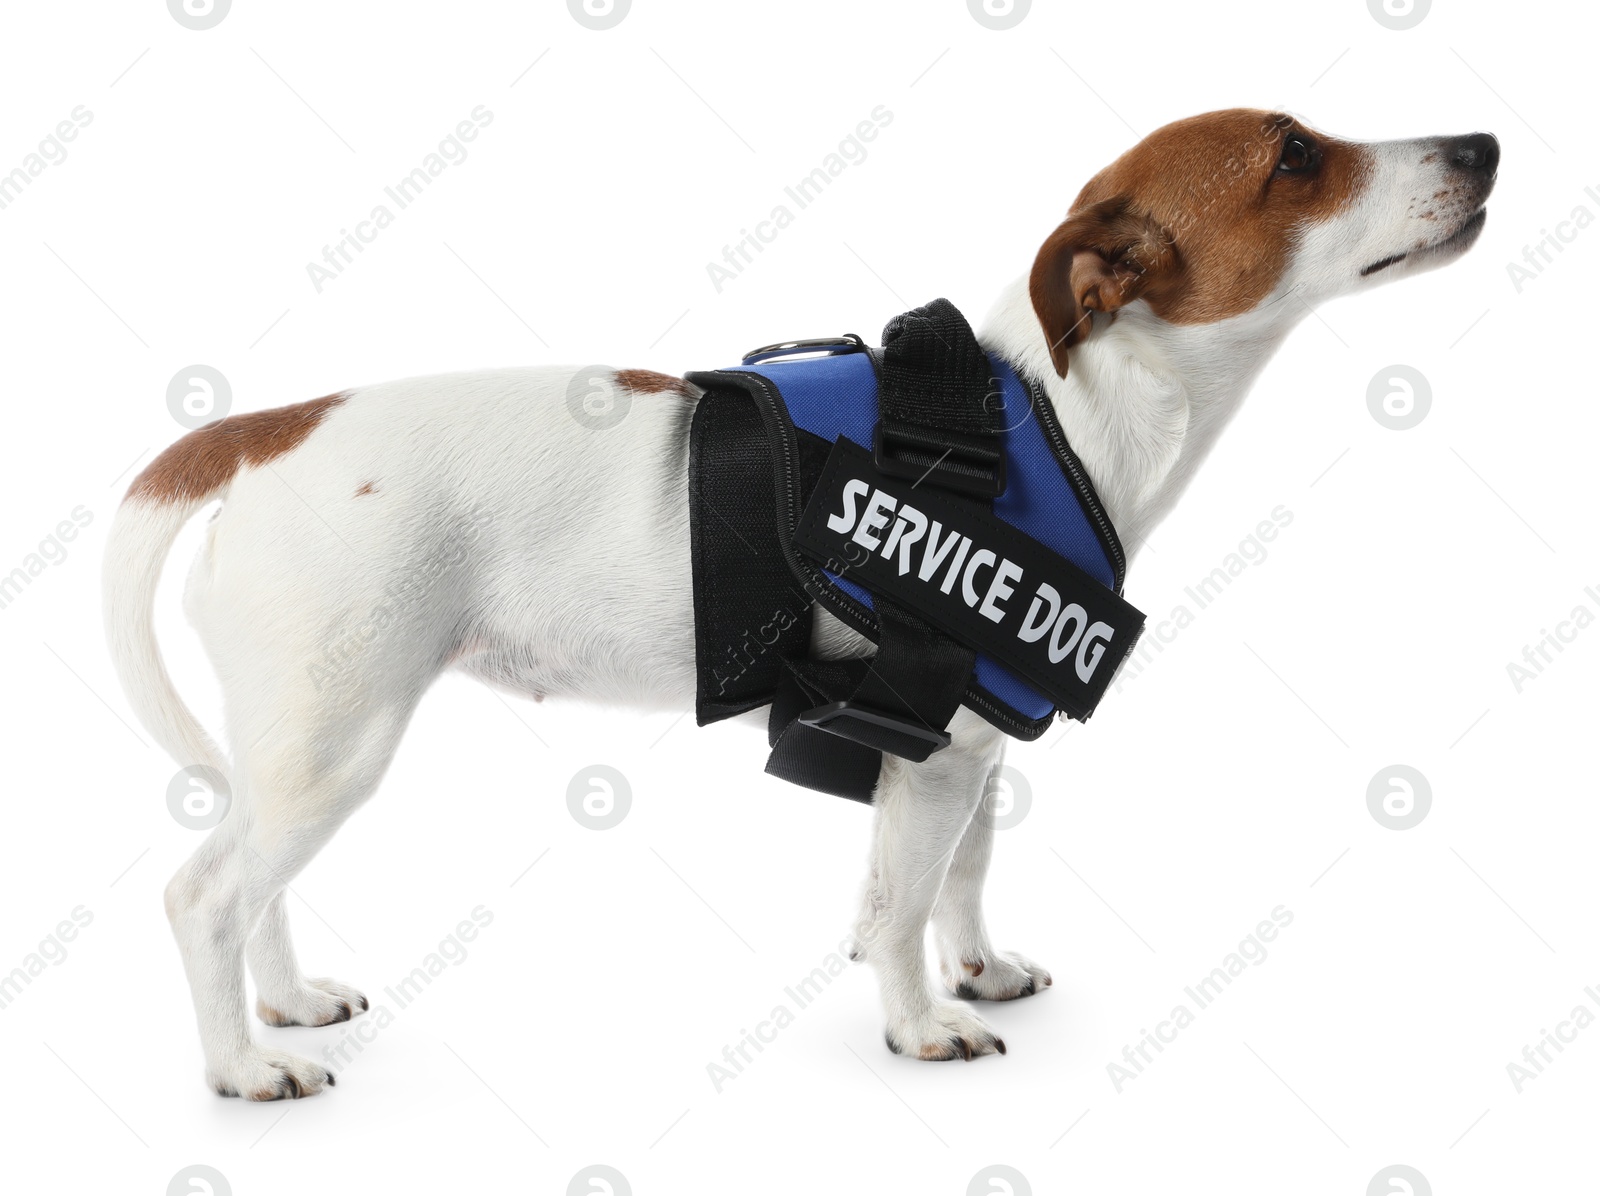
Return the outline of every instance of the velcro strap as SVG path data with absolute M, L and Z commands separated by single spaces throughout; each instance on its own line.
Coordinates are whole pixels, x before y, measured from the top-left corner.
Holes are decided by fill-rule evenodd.
M 842 437 L 836 443 L 793 537 L 793 545 L 831 573 L 871 592 L 875 611 L 894 603 L 1019 674 L 1072 716 L 1087 719 L 1103 696 L 1118 665 L 1140 636 L 1145 616 L 1096 579 L 974 501 L 912 482 L 885 477 L 865 450 Z M 936 639 L 920 649 L 940 660 Z
M 775 777 L 856 801 L 871 801 L 885 752 L 919 763 L 951 741 L 946 726 L 957 711 L 978 654 L 939 631 L 913 612 L 887 600 L 878 602 L 878 652 L 869 660 L 787 660 L 765 734 L 773 749 L 765 768 Z
M 861 801 L 871 801 L 884 752 L 919 762 L 950 742 L 945 727 L 958 708 L 976 660 L 976 652 L 940 632 L 920 616 L 887 599 L 876 602 L 880 635 L 876 655 L 869 660 L 829 661 L 795 659 L 785 660 L 785 674 L 770 712 L 768 773 L 798 784 Z
M 941 298 L 890 319 L 883 332 L 883 366 L 878 399 L 879 420 L 923 428 L 950 436 L 1000 438 L 1004 426 L 997 388 L 992 385 L 990 365 L 965 318 L 948 300 Z
M 700 398 L 692 421 L 689 478 L 697 685 L 696 718 L 700 726 L 766 705 L 778 683 L 783 659 L 807 652 L 811 623 L 811 600 L 788 567 L 779 535 L 771 449 L 761 413 L 743 391 L 712 387 Z
M 1003 434 L 1004 414 L 999 388 L 986 357 L 962 314 L 947 300 L 941 298 L 895 317 L 886 325 L 873 452 L 879 469 L 889 476 L 905 478 L 981 498 L 995 498 L 1005 490 Z

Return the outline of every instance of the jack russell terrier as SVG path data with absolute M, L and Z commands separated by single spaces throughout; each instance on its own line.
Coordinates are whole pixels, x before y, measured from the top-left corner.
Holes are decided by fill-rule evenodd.
M 110 652 L 131 705 L 150 734 L 182 765 L 215 768 L 232 790 L 230 812 L 166 886 L 165 903 L 193 993 L 210 1087 L 255 1101 L 308 1096 L 335 1082 L 327 1067 L 254 1042 L 248 1024 L 244 961 L 257 981 L 257 1014 L 270 1025 L 328 1026 L 369 1008 L 353 986 L 305 976 L 291 946 L 284 889 L 379 783 L 421 695 L 451 666 L 525 695 L 585 698 L 653 710 L 683 709 L 697 691 L 686 445 L 698 388 L 646 370 L 617 371 L 614 385 L 638 397 L 625 420 L 598 437 L 567 413 L 568 368 L 537 367 L 414 379 L 351 390 L 297 405 L 229 417 L 190 433 L 160 454 L 132 484 L 109 535 L 103 593 Z M 1030 273 L 1003 292 L 978 340 L 1042 390 L 1124 541 L 1139 544 L 1176 503 L 1271 353 L 1317 303 L 1458 258 L 1480 235 L 1500 153 L 1492 134 L 1362 143 L 1336 139 L 1279 113 L 1227 109 L 1161 127 L 1093 178 L 1040 250 Z M 925 966 L 924 929 L 931 919 L 946 987 L 967 1000 L 1011 1000 L 1049 987 L 1050 973 L 1027 957 L 993 947 L 980 902 L 994 834 L 984 789 L 1002 761 L 1004 734 L 965 707 L 950 722 L 951 743 L 920 764 L 886 754 L 876 788 L 871 856 L 854 942 L 879 975 L 890 1049 L 930 1061 L 1005 1052 L 1005 1044 L 968 1004 L 937 993 Z M 224 754 L 175 693 L 155 639 L 152 612 L 164 558 L 187 519 L 220 501 L 187 584 L 185 607 L 221 680 L 232 756 Z M 818 609 L 812 653 L 823 660 L 866 656 L 872 643 Z M 381 608 L 390 621 L 345 658 L 332 682 L 316 673 L 329 644 Z

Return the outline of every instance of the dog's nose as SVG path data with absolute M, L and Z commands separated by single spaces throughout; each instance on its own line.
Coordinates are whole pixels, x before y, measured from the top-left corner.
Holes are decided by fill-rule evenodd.
M 1456 139 L 1448 145 L 1450 164 L 1460 168 L 1494 174 L 1497 169 L 1500 153 L 1498 140 L 1493 134 L 1479 132 Z

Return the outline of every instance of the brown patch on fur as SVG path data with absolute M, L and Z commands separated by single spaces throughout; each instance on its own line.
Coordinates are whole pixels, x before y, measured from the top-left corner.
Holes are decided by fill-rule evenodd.
M 363 496 L 372 494 L 376 492 L 376 488 L 373 482 L 367 481 L 362 484 L 355 492 L 355 496 Z
M 985 966 L 983 961 L 980 960 L 975 962 L 969 962 L 963 961 L 963 967 L 974 977 L 980 976 L 983 973 Z
M 296 1024 L 284 1014 L 268 1006 L 258 998 L 256 1010 L 258 1016 L 265 1024 L 277 1027 L 284 1027 L 291 1026 Z
M 316 428 L 330 409 L 345 401 L 345 393 L 338 393 L 295 405 L 227 417 L 189 433 L 157 456 L 133 481 L 126 498 L 152 502 L 178 502 L 205 498 L 227 484 L 243 465 L 260 466 L 296 448 Z
M 684 379 L 649 370 L 630 369 L 616 371 L 615 377 L 618 384 L 629 391 L 642 394 L 670 392 L 685 398 L 691 398 L 695 395 L 692 387 Z
M 1048 338 L 1050 354 L 1059 375 L 1066 376 L 1069 349 L 1090 334 L 1094 312 L 1112 313 L 1145 294 L 1151 285 L 1177 272 L 1177 260 L 1163 228 L 1149 216 L 1138 211 L 1127 197 L 1112 197 L 1075 212 L 1053 232 L 1038 254 L 1030 278 L 1030 299 Z
M 1212 323 L 1248 311 L 1273 291 L 1282 275 L 1298 232 L 1343 210 L 1363 188 L 1371 164 L 1364 147 L 1305 129 L 1287 115 L 1236 108 L 1186 119 L 1157 130 L 1094 177 L 1077 197 L 1067 221 L 1044 243 L 1030 279 L 1030 296 L 1053 345 L 1059 343 L 1058 372 L 1065 373 L 1065 348 L 1088 334 L 1092 311 L 1111 312 L 1141 297 L 1158 317 L 1176 324 Z M 1322 157 L 1319 166 L 1300 174 L 1276 171 L 1284 139 L 1293 131 L 1312 139 Z

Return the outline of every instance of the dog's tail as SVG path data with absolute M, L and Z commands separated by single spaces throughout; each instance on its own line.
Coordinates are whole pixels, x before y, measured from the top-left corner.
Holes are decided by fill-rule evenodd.
M 226 495 L 239 469 L 265 464 L 297 447 L 349 393 L 343 392 L 292 406 L 227 417 L 188 434 L 163 452 L 135 479 L 115 517 L 107 545 L 103 573 L 103 608 L 109 647 L 121 684 L 139 720 L 156 740 L 181 766 L 202 765 L 226 772 L 225 755 L 178 695 L 164 664 L 155 633 L 153 615 L 156 590 L 165 561 L 182 527 L 203 506 Z
M 109 648 L 120 682 L 138 719 L 161 747 L 182 766 L 204 765 L 226 773 L 226 764 L 221 750 L 179 696 L 166 669 L 156 637 L 153 615 L 157 586 L 172 544 L 187 521 L 213 498 L 214 494 L 163 501 L 148 501 L 137 492 L 138 482 L 113 519 L 103 569 L 103 606 Z

